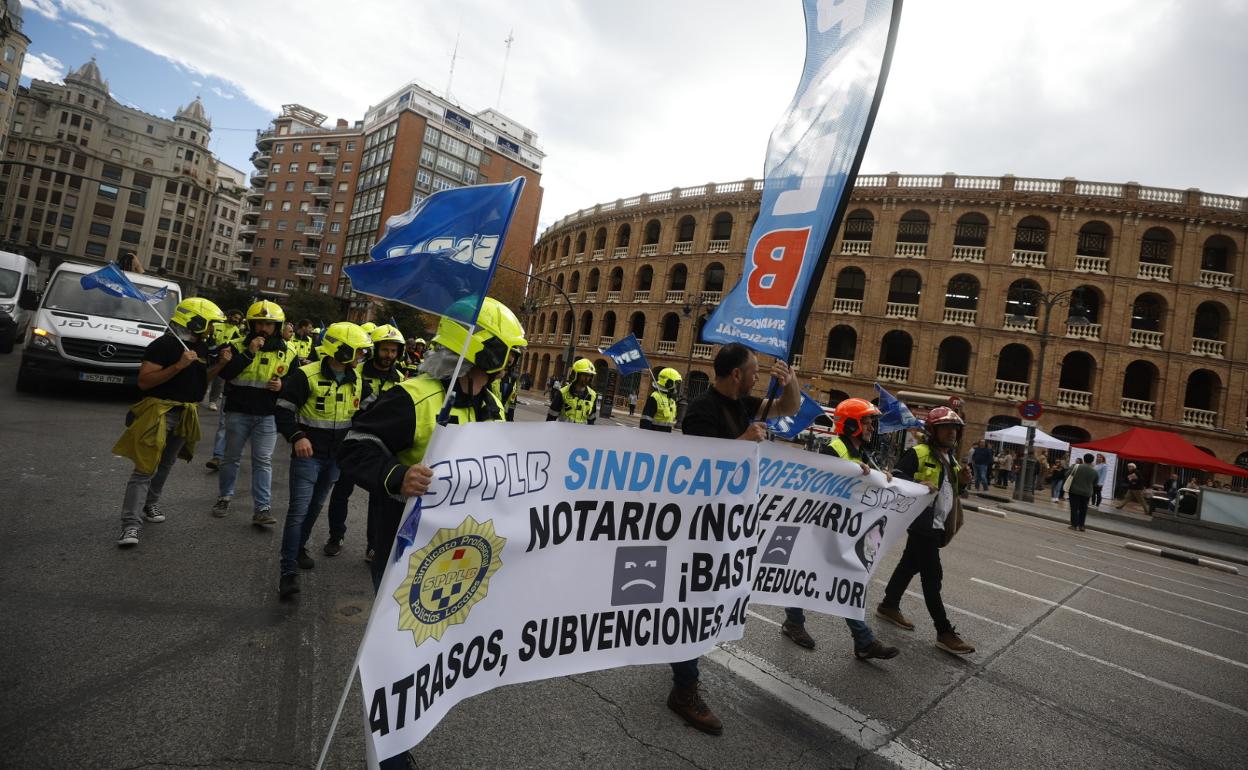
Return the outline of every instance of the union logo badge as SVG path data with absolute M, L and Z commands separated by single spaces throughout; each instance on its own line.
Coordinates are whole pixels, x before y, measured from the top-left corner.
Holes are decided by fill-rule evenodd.
M 449 626 L 465 622 L 472 608 L 486 596 L 490 579 L 502 565 L 500 556 L 506 540 L 497 536 L 491 519 L 481 524 L 469 515 L 457 529 L 439 529 L 427 545 L 409 557 L 407 575 L 393 596 L 400 607 L 399 629 L 412 631 L 415 646 L 430 638 L 439 640 Z

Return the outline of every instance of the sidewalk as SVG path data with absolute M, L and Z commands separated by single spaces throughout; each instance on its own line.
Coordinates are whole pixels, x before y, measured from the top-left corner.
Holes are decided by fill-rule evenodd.
M 1248 565 L 1248 548 L 1203 538 L 1151 528 L 1148 515 L 1126 510 L 1100 510 L 1089 508 L 1086 523 L 1086 529 L 1126 538 L 1133 541 L 1164 547 L 1235 564 Z M 1045 497 L 1029 503 L 1010 499 L 1006 490 L 995 489 L 985 494 L 971 492 L 971 505 L 979 506 L 1046 519 L 1064 524 L 1070 524 L 1069 509 L 1065 502 L 1053 504 Z

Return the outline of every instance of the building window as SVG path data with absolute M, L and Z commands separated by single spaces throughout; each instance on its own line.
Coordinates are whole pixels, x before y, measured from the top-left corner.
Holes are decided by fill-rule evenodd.
M 270 278 L 266 282 L 266 288 L 276 288 L 276 279 Z
M 292 206 L 291 201 L 285 200 L 281 202 L 281 211 L 286 212 L 291 211 Z
M 303 148 L 302 143 L 293 143 L 292 150 L 293 153 L 298 153 L 302 152 Z
M 346 143 L 346 151 L 351 152 L 355 151 L 355 141 L 350 141 Z
M 282 168 L 282 164 L 278 163 L 271 164 L 270 174 L 277 174 L 281 173 Z
M 286 192 L 293 192 L 295 183 L 292 181 L 288 181 L 285 183 L 284 190 Z
M 275 145 L 274 154 L 284 154 L 285 147 L 284 143 L 280 143 Z

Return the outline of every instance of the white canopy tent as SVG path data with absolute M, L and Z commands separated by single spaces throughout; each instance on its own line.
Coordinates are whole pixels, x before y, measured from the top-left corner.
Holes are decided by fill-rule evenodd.
M 986 440 L 1021 446 L 1026 446 L 1027 428 L 1020 426 L 1013 426 L 1009 428 L 987 432 L 983 435 Z M 1067 451 L 1070 445 L 1036 428 L 1033 442 L 1035 447 Z

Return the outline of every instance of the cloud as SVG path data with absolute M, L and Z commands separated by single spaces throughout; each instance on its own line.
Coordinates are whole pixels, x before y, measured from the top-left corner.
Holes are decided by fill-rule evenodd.
M 53 0 L 24 0 L 24 6 L 49 19 L 54 20 L 59 19 L 59 10 Z
M 22 70 L 22 76 L 52 82 L 61 82 L 67 70 L 62 62 L 50 54 L 27 53 Z
M 219 97 L 227 100 L 231 100 L 235 98 L 235 94 L 225 91 L 217 86 L 213 85 L 209 89 L 211 92 Z
M 68 26 L 86 34 L 93 38 L 101 36 L 101 33 L 86 25 L 80 22 L 69 22 Z

